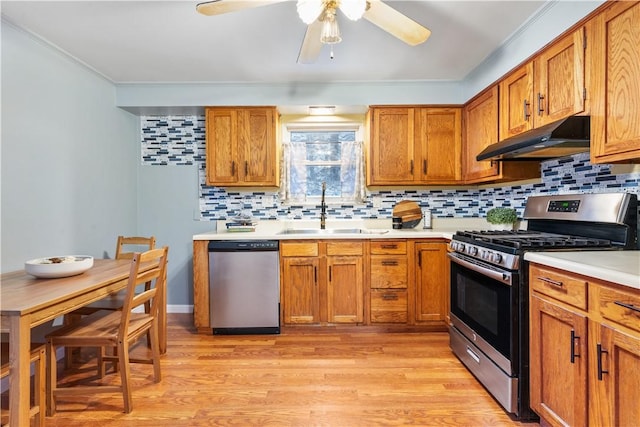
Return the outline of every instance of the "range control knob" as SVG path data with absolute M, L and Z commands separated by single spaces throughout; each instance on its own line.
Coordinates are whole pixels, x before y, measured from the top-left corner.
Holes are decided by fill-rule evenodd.
M 478 248 L 476 247 L 470 247 L 468 252 L 473 256 L 476 256 L 478 253 Z
M 456 248 L 456 250 L 460 252 L 464 252 L 465 250 L 465 245 L 463 243 L 459 243 Z
M 503 258 L 501 254 L 497 253 L 495 255 L 494 253 L 493 261 L 496 263 L 501 263 L 501 262 Z

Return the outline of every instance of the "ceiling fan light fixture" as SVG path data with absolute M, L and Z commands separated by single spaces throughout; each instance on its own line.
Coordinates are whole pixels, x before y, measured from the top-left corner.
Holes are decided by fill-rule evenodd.
M 304 23 L 308 25 L 314 22 L 321 14 L 324 8 L 324 4 L 323 0 L 298 0 L 296 5 L 298 14 L 300 18 Z
M 342 41 L 340 30 L 335 15 L 335 9 L 331 10 L 327 9 L 325 17 L 323 23 L 320 40 L 324 44 L 336 44 Z
M 366 0 L 340 0 L 339 5 L 340 9 L 349 20 L 355 21 L 359 20 L 364 14 L 366 10 Z

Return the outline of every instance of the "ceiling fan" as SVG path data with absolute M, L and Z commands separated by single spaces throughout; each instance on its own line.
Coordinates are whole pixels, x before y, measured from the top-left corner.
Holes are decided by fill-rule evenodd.
M 336 13 L 338 9 L 348 18 L 355 21 L 363 18 L 413 47 L 424 42 L 430 37 L 431 31 L 379 0 L 297 0 L 297 8 L 298 14 L 302 21 L 308 25 L 302 45 L 296 62 L 306 64 L 312 63 L 317 59 L 324 44 L 334 45 L 342 40 L 336 17 Z M 283 2 L 289 0 L 214 0 L 198 4 L 196 8 L 199 13 L 210 16 L 233 12 L 241 10 Z M 333 49 L 330 56 L 333 58 Z

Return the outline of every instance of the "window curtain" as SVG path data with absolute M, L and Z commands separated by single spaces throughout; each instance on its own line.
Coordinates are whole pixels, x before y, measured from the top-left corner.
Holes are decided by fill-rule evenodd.
M 305 162 L 307 158 L 305 142 L 284 142 L 282 146 L 281 161 L 281 181 L 280 196 L 281 200 L 292 203 L 306 202 L 307 186 L 307 174 Z M 360 141 L 342 141 L 341 146 L 341 201 L 349 201 L 364 202 L 365 198 L 364 163 L 364 143 Z

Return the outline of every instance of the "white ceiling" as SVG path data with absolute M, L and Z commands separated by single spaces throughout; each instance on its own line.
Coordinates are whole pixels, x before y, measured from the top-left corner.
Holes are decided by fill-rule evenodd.
M 537 1 L 403 1 L 385 0 L 388 4 L 430 29 L 433 33 L 426 43 L 412 48 L 365 20 L 353 22 L 338 14 L 343 41 L 335 47 L 335 59 L 331 60 L 327 45 L 316 64 L 304 65 L 295 63 L 307 27 L 297 18 L 295 0 L 218 16 L 204 16 L 195 11 L 196 1 L 41 1 L 1 1 L 2 18 L 37 35 L 76 58 L 115 83 L 174 82 L 256 82 L 265 83 L 296 82 L 461 80 L 531 17 L 546 1 Z

